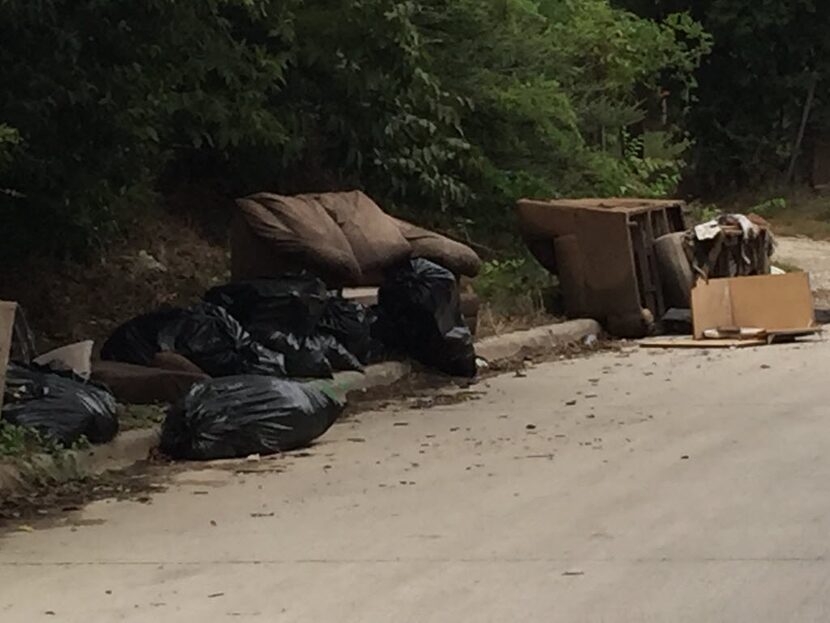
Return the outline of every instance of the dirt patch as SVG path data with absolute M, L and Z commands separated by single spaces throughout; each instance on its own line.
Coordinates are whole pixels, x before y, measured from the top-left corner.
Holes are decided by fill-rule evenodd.
M 161 464 L 141 463 L 123 471 L 107 473 L 61 483 L 45 482 L 35 486 L 25 492 L 3 497 L 0 501 L 0 529 L 24 529 L 28 522 L 36 521 L 40 524 L 48 526 L 70 513 L 78 511 L 91 502 L 104 499 L 128 499 L 145 503 L 150 503 L 152 493 L 164 490 L 167 472 Z
M 99 346 L 117 325 L 141 313 L 165 305 L 186 305 L 200 298 L 205 290 L 229 278 L 229 253 L 225 243 L 204 233 L 184 215 L 159 209 L 126 227 L 127 235 L 118 243 L 86 262 L 34 259 L 6 268 L 0 284 L 0 299 L 17 301 L 23 306 L 41 351 L 68 343 L 93 338 Z

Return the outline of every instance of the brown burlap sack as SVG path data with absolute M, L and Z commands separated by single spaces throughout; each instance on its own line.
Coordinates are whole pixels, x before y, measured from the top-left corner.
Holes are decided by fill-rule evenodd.
M 309 270 L 334 285 L 360 282 L 361 276 L 360 266 L 344 233 L 319 202 L 308 197 L 290 197 L 264 193 L 260 193 L 237 201 L 244 223 L 236 222 L 232 236 L 234 257 L 233 262 L 234 279 L 275 276 L 300 269 Z
M 471 277 L 475 277 L 480 271 L 482 262 L 478 255 L 468 246 L 439 234 L 419 227 L 403 220 L 394 219 L 400 231 L 412 248 L 412 256 L 424 258 L 435 262 L 456 274 Z
M 359 191 L 329 193 L 302 196 L 307 199 L 319 202 L 338 225 L 348 241 L 360 267 L 365 282 L 373 283 L 384 269 L 410 257 L 412 249 L 393 218 L 386 214 L 371 198 Z

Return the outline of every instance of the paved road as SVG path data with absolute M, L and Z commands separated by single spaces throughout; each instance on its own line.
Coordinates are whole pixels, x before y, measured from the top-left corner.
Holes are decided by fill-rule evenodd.
M 6 535 L 0 542 L 0 620 L 4 623 L 149 621 L 386 622 L 687 622 L 828 621 L 830 610 L 830 345 L 814 343 L 728 352 L 626 352 L 540 365 L 521 378 L 508 375 L 483 383 L 474 399 L 432 408 L 390 408 L 338 426 L 307 457 L 219 466 L 178 475 L 174 485 L 149 503 L 100 501 L 62 526 Z

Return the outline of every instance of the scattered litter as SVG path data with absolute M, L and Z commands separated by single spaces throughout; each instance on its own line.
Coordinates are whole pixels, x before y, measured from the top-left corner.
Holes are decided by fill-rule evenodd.
M 584 571 L 567 571 L 562 574 L 564 576 L 581 576 L 585 575 Z
M 583 344 L 588 347 L 592 347 L 598 343 L 598 337 L 594 334 L 589 334 L 583 338 Z
M 91 339 L 59 348 L 48 352 L 34 359 L 33 363 L 56 370 L 70 371 L 84 380 L 89 380 L 91 375 L 91 362 L 94 343 Z
M 264 376 L 239 376 L 200 382 L 193 387 L 184 400 L 169 411 L 162 428 L 161 450 L 173 459 L 206 460 L 243 457 L 252 454 L 271 454 L 303 447 L 326 432 L 342 411 L 343 404 L 325 391 L 307 384 Z
M 208 598 L 214 598 L 221 597 L 225 595 L 225 593 L 221 592 L 219 592 L 217 593 L 210 594 L 209 593 Z

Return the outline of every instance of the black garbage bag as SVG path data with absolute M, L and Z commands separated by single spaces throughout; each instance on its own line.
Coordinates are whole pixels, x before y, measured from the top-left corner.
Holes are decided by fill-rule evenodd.
M 278 331 L 260 338 L 263 344 L 284 356 L 287 376 L 294 378 L 331 378 L 334 371 L 357 371 L 362 372 L 364 368 L 360 361 L 332 336 L 319 334 L 303 337 Z
M 362 372 L 364 368 L 361 362 L 334 337 L 330 335 L 322 334 L 317 334 L 305 338 L 303 344 L 305 349 L 312 349 L 321 350 L 324 354 L 332 370 L 339 371 L 353 371 Z
M 34 429 L 43 437 L 68 447 L 79 441 L 82 436 L 92 443 L 106 443 L 115 437 L 119 427 L 116 411 L 116 399 L 106 388 L 86 381 L 71 372 L 56 372 L 48 368 L 34 365 L 24 366 L 12 363 L 8 368 L 2 415 L 3 419 L 13 424 Z
M 314 332 L 318 322 L 324 311 L 328 297 L 328 292 L 324 283 L 316 277 L 308 273 L 301 273 L 273 279 L 262 279 L 233 283 L 213 288 L 203 296 L 206 301 L 225 308 L 245 329 L 254 334 L 269 333 L 276 331 L 303 336 L 309 335 Z
M 190 308 L 177 319 L 169 322 L 160 329 L 158 336 L 158 345 L 162 351 L 171 351 L 183 355 L 211 376 L 226 376 L 242 374 L 285 375 L 284 356 L 258 343 L 224 308 L 208 303 L 199 303 Z
M 294 378 L 331 378 L 333 374 L 333 368 L 327 356 L 327 351 L 324 344 L 313 342 L 308 342 L 306 338 L 299 337 L 294 334 L 276 331 L 266 335 L 259 335 L 258 339 L 269 348 L 283 355 L 287 376 Z
M 260 376 L 238 376 L 200 382 L 194 385 L 184 400 L 169 411 L 162 428 L 161 450 L 173 459 L 202 460 L 243 457 L 253 454 L 270 454 L 306 446 L 327 431 L 340 414 L 344 406 L 340 401 L 317 388 L 299 382 Z
M 457 281 L 450 271 L 428 260 L 417 258 L 410 260 L 389 273 L 379 292 L 378 319 L 375 331 L 387 347 L 412 357 L 424 364 L 454 376 L 473 377 L 477 372 L 472 334 L 464 323 L 460 308 Z
M 159 340 L 159 334 L 161 330 L 170 324 L 181 320 L 186 313 L 184 309 L 174 308 L 164 308 L 156 311 L 138 316 L 119 326 L 105 342 L 101 351 L 101 358 L 105 360 L 122 362 L 145 366 L 150 364 L 156 354 L 160 351 Z
M 370 310 L 359 302 L 349 300 L 339 297 L 332 297 L 328 301 L 323 314 L 318 324 L 319 332 L 333 337 L 362 364 L 368 364 L 370 357 L 370 353 L 373 347 L 371 332 L 372 316 Z

